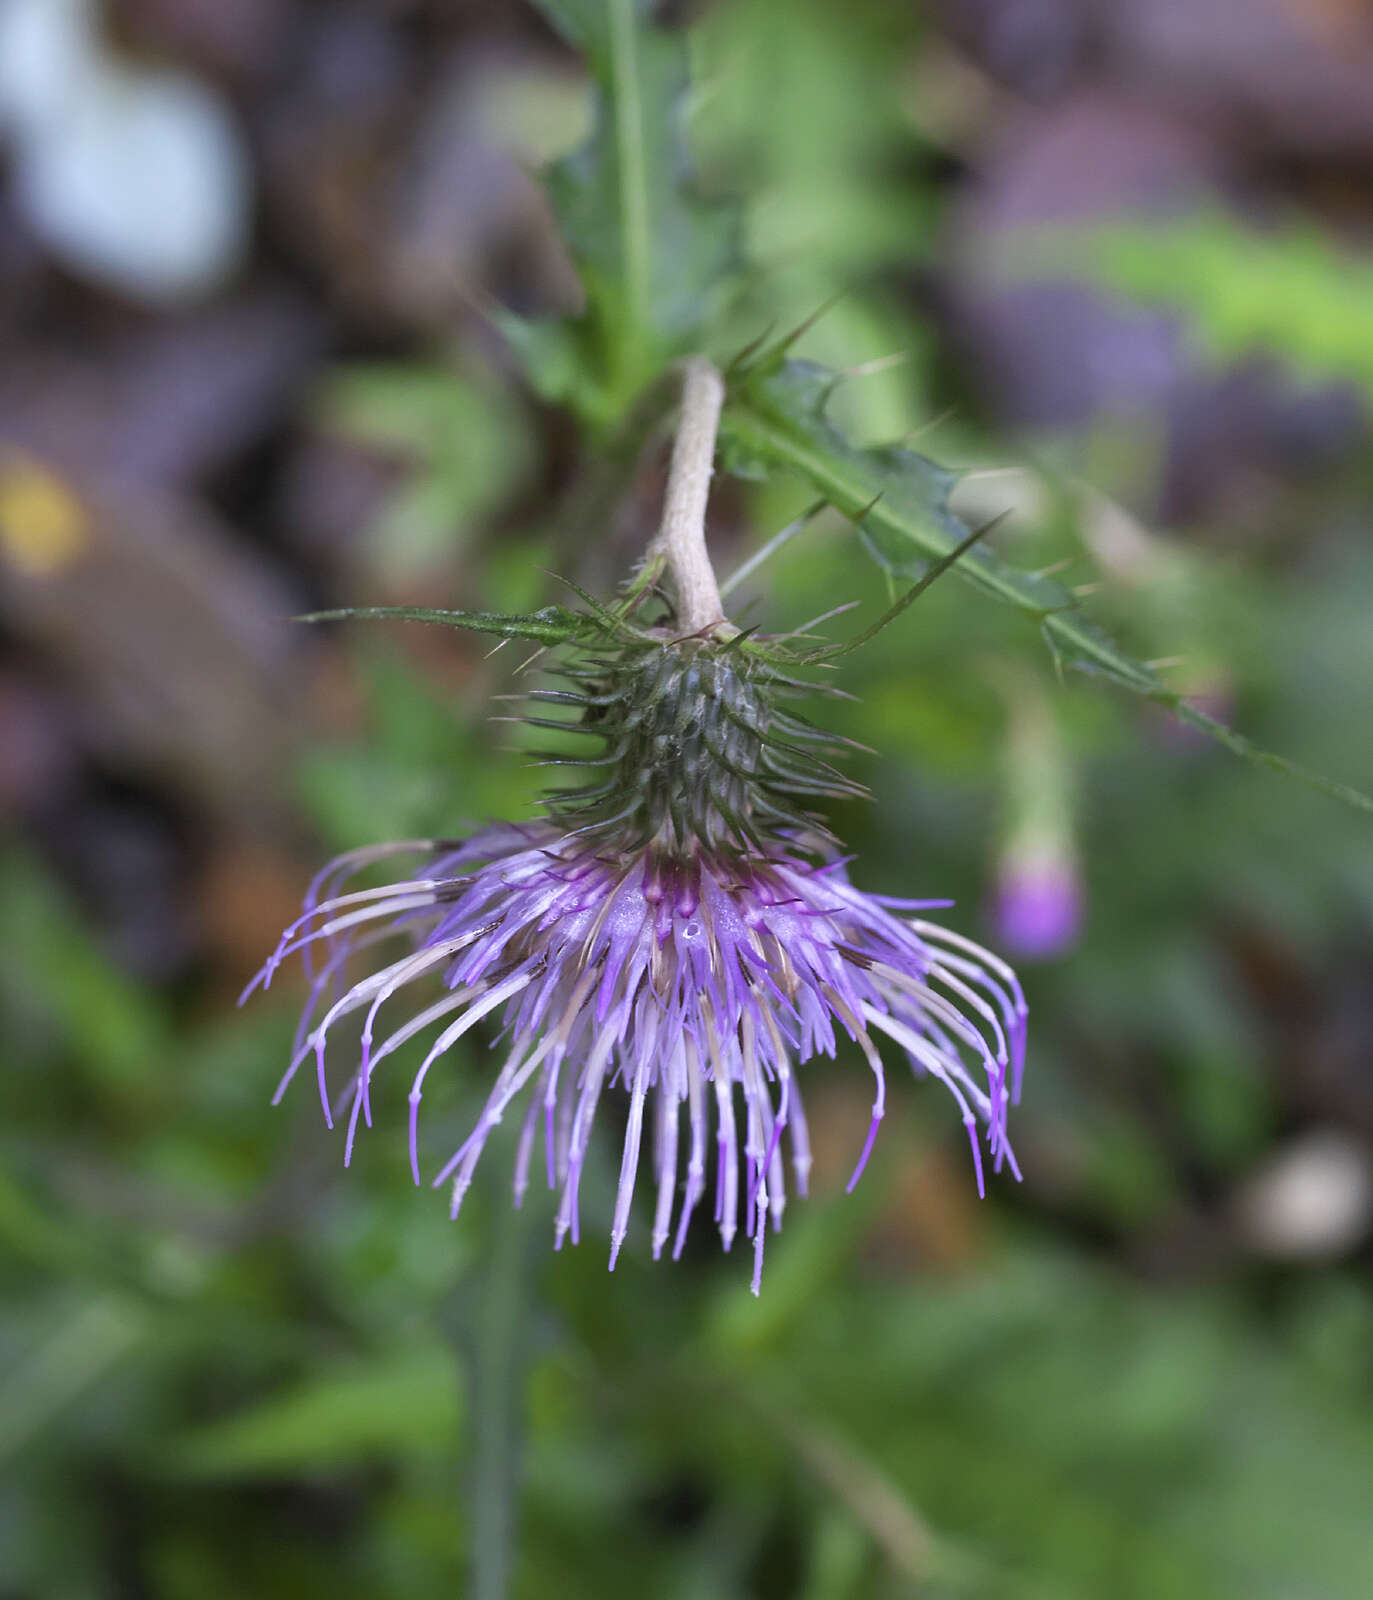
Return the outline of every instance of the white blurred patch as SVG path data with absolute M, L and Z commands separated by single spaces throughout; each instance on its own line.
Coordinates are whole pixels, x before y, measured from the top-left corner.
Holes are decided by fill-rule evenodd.
M 68 269 L 113 289 L 150 302 L 184 301 L 212 291 L 232 273 L 245 252 L 250 224 L 251 178 L 245 149 L 226 107 L 210 89 L 186 74 L 125 64 L 104 51 L 92 0 L 0 0 L 0 126 L 9 136 L 16 204 L 35 234 Z
M 92 56 L 92 24 L 90 0 L 0 0 L 0 119 L 20 138 L 35 138 L 60 121 L 62 105 L 88 67 Z
M 1333 1257 L 1349 1252 L 1365 1238 L 1373 1210 L 1373 1161 L 1365 1144 L 1336 1129 L 1314 1131 L 1290 1143 L 1243 1185 L 1236 1198 L 1235 1218 L 1246 1241 L 1263 1254 L 1287 1259 Z

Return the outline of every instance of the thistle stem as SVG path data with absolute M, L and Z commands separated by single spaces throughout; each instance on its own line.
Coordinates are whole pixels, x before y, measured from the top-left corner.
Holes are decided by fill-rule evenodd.
M 683 363 L 684 381 L 679 423 L 672 454 L 661 525 L 649 551 L 649 560 L 662 559 L 675 591 L 679 625 L 684 635 L 734 632 L 725 621 L 719 587 L 705 545 L 705 515 L 725 387 L 720 372 L 704 357 L 692 356 Z
M 473 1461 L 470 1494 L 472 1541 L 471 1594 L 475 1600 L 508 1600 L 515 1565 L 524 1382 L 526 1374 L 526 1342 L 532 1309 L 534 1269 L 529 1245 L 531 1208 L 512 1208 L 502 1188 L 496 1208 L 497 1222 L 477 1325 L 472 1332 L 469 1358 Z

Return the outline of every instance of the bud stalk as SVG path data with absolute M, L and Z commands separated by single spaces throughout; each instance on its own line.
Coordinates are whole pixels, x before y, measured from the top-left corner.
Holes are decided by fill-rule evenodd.
M 721 374 L 705 357 L 692 356 L 683 363 L 684 382 L 679 425 L 672 454 L 661 525 L 649 551 L 649 560 L 662 559 L 675 591 L 678 624 L 684 634 L 729 637 L 736 631 L 725 622 L 718 584 L 705 545 L 705 515 L 725 388 Z

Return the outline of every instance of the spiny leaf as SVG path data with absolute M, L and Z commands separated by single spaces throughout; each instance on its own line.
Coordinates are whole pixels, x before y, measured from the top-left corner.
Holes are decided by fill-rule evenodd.
M 798 325 L 771 341 L 767 330 L 735 356 L 726 371 L 731 379 L 743 380 L 755 372 L 767 373 L 777 370 L 795 345 L 812 328 L 843 298 L 847 290 L 840 289 L 826 299 Z M 838 376 L 833 374 L 833 382 L 838 382 Z
M 861 633 L 843 644 L 813 651 L 801 657 L 802 662 L 807 665 L 833 660 L 859 648 L 874 638 L 901 615 L 928 588 L 1004 520 L 1005 513 L 975 528 L 956 546 L 932 565 L 914 585 L 898 598 L 878 620 Z
M 571 642 L 601 634 L 598 620 L 551 605 L 529 615 L 457 611 L 407 606 L 336 609 L 300 615 L 292 620 L 310 623 L 353 620 L 389 620 L 425 622 L 512 638 L 527 638 L 551 645 Z
M 744 476 L 782 468 L 803 478 L 841 512 L 861 522 L 865 543 L 879 564 L 892 575 L 925 579 L 928 562 L 948 562 L 971 531 L 948 503 L 957 475 L 912 450 L 860 450 L 851 445 L 827 419 L 824 406 L 836 378 L 826 370 L 806 363 L 786 363 L 772 373 L 756 372 L 729 396 L 720 427 L 726 467 Z M 1373 813 L 1373 797 L 1254 746 L 1246 739 L 1191 705 L 1144 663 L 1131 657 L 1082 614 L 1071 593 L 1052 580 L 1011 567 L 983 548 L 974 546 L 957 559 L 957 572 L 985 593 L 1013 607 L 1038 624 L 1057 662 L 1105 679 L 1170 708 L 1178 717 L 1244 758 L 1278 770 L 1355 807 Z
M 584 589 L 567 577 L 559 577 L 559 581 L 574 592 L 587 608 L 587 614 L 579 619 L 586 623 L 592 623 L 604 632 L 618 637 L 626 641 L 642 640 L 645 636 L 625 621 L 622 613 L 605 607 Z

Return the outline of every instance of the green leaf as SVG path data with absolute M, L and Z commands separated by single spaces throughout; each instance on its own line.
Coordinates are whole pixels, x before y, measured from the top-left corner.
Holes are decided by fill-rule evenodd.
M 825 417 L 825 404 L 837 380 L 833 374 L 807 363 L 787 362 L 774 371 L 751 369 L 729 396 L 721 425 L 724 465 L 743 477 L 781 468 L 802 477 L 842 513 L 855 519 L 876 562 L 893 577 L 924 578 L 929 563 L 946 560 L 971 531 L 948 503 L 957 475 L 913 451 L 897 449 L 858 450 Z M 1072 595 L 1057 583 L 1005 564 L 983 546 L 970 548 L 957 563 L 957 572 L 987 595 L 1015 608 L 1038 626 L 1056 662 L 1099 677 L 1171 709 L 1180 720 L 1217 740 L 1237 755 L 1280 772 L 1372 814 L 1373 798 L 1257 747 L 1171 690 L 1150 667 L 1128 655 L 1082 613 Z
M 624 401 L 705 321 L 709 295 L 735 256 L 736 217 L 732 209 L 705 206 L 689 193 L 683 125 L 688 78 L 687 46 L 681 35 L 640 23 L 634 0 L 538 0 L 549 19 L 584 56 L 599 89 L 595 130 L 587 145 L 552 168 L 548 181 L 554 206 L 581 273 L 588 298 L 587 320 L 599 329 L 608 349 L 611 388 Z
M 8 957 L 0 981 L 0 1005 L 7 1011 L 11 1045 L 18 1039 L 45 1057 L 47 1047 L 68 1053 L 104 1084 L 125 1086 L 146 1081 L 161 1068 L 167 1041 L 165 1021 L 150 993 L 120 972 L 102 951 L 63 889 L 37 861 L 14 849 L 0 857 L 0 934 Z
M 527 474 L 530 463 L 529 433 L 508 389 L 481 368 L 431 362 L 358 364 L 335 371 L 321 388 L 315 408 L 320 425 L 328 431 L 399 458 L 406 468 L 402 480 L 386 494 L 365 533 L 366 559 L 387 588 L 409 588 L 452 563 L 453 552 L 488 522 L 493 512 Z
M 157 1457 L 177 1473 L 209 1478 L 277 1476 L 312 1469 L 340 1471 L 382 1457 L 408 1458 L 415 1453 L 451 1450 L 463 1410 L 454 1362 L 443 1350 L 427 1350 L 373 1364 L 358 1365 L 314 1375 L 290 1389 L 173 1442 Z

